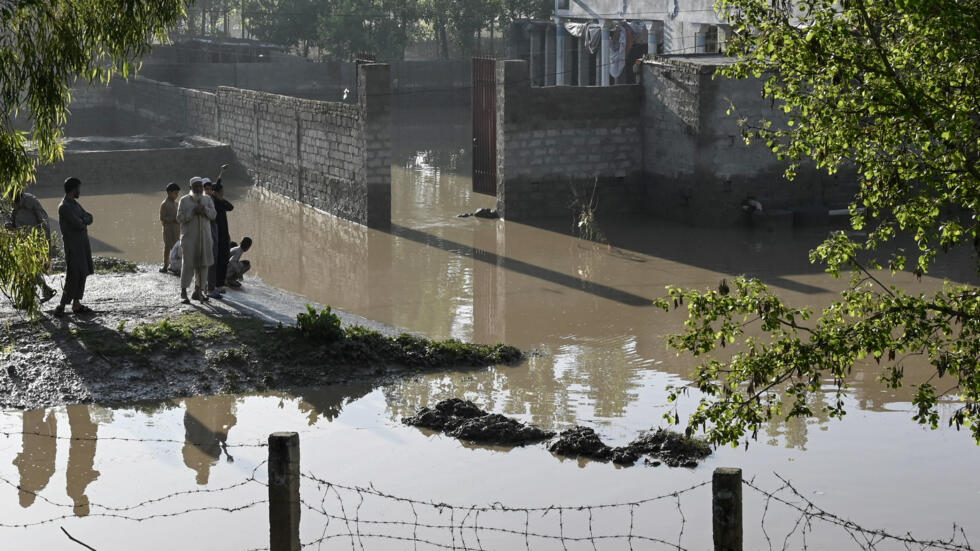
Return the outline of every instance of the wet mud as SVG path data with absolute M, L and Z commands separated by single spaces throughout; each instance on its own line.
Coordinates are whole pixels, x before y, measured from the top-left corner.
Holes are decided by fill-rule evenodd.
M 593 429 L 587 427 L 575 426 L 560 433 L 557 439 L 548 446 L 548 450 L 557 455 L 568 457 L 581 457 L 601 461 L 609 461 L 623 465 L 632 465 L 642 457 L 647 456 L 647 463 L 656 466 L 663 464 L 673 467 L 696 467 L 700 461 L 711 454 L 711 448 L 706 442 L 663 429 L 659 429 L 643 434 L 627 446 L 611 447 L 602 442 Z M 432 407 L 423 407 L 413 416 L 401 419 L 404 424 L 442 432 L 449 436 L 474 443 L 490 445 L 520 446 L 542 442 L 554 438 L 555 433 L 497 414 L 492 414 L 482 410 L 472 402 L 455 398 L 438 402 Z
M 649 456 L 647 462 L 655 466 L 662 463 L 672 467 L 696 467 L 700 461 L 711 454 L 711 448 L 706 442 L 663 429 L 657 429 L 653 432 L 645 433 L 628 445 L 619 447 L 611 447 L 603 443 L 592 428 L 577 426 L 560 433 L 558 439 L 549 446 L 549 451 L 558 455 L 573 457 L 581 457 L 627 465 L 633 464 L 644 456 Z
M 433 369 L 494 364 L 486 358 L 520 355 L 513 347 L 477 347 L 453 341 L 436 342 L 336 310 L 347 336 L 339 342 L 326 344 L 308 340 L 294 326 L 297 312 L 305 308 L 306 300 L 270 287 L 250 276 L 242 288 L 229 290 L 224 299 L 180 304 L 178 278 L 157 272 L 154 266 L 139 266 L 136 273 L 126 273 L 127 265 L 109 262 L 88 279 L 83 303 L 95 310 L 90 314 L 52 315 L 59 297 L 45 304 L 38 320 L 27 319 L 6 301 L 0 301 L 0 315 L 6 322 L 0 329 L 0 407 L 29 409 L 82 403 L 119 404 L 202 395 L 242 393 L 356 382 L 380 384 Z M 47 282 L 60 292 L 63 276 L 51 275 Z M 402 359 L 393 361 L 386 351 Z
M 485 412 L 469 401 L 454 398 L 439 402 L 433 408 L 423 407 L 415 416 L 403 418 L 402 422 L 408 425 L 445 432 L 449 436 L 474 443 L 491 445 L 520 446 L 541 442 L 551 438 L 556 434 L 531 425 L 524 424 L 502 415 Z

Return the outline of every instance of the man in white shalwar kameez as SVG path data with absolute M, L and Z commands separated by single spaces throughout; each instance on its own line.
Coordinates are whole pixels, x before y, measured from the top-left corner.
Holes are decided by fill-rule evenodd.
M 177 219 L 181 227 L 182 262 L 181 271 L 181 302 L 190 303 L 186 292 L 192 280 L 196 278 L 195 287 L 192 298 L 205 302 L 209 301 L 205 293 L 207 282 L 208 267 L 214 263 L 211 230 L 211 221 L 215 219 L 217 214 L 212 199 L 203 193 L 203 181 L 198 176 L 190 179 L 191 191 L 179 200 Z

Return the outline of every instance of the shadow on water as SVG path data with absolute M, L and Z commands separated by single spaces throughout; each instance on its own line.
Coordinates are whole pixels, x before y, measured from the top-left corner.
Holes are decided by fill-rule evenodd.
M 502 269 L 537 278 L 559 285 L 631 306 L 651 306 L 652 300 L 605 285 L 578 278 L 553 270 L 504 256 L 488 251 L 439 237 L 435 235 L 392 223 L 391 234 L 406 239 L 451 253 L 496 266 Z

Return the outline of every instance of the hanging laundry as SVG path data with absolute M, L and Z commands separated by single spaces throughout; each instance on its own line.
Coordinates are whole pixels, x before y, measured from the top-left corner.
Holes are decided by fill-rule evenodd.
M 594 23 L 590 23 L 586 29 L 587 47 L 590 53 L 591 54 L 595 54 L 599 49 L 601 45 L 601 25 Z

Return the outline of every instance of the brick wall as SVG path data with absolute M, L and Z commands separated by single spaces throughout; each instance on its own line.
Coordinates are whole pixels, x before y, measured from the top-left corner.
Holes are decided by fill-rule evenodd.
M 206 137 L 229 144 L 254 184 L 340 217 L 373 227 L 387 227 L 390 221 L 390 95 L 388 66 L 382 64 L 366 64 L 359 67 L 361 83 L 357 105 L 318 101 L 220 86 L 215 93 L 184 88 L 140 78 L 113 88 L 117 110 L 136 114 L 162 128 Z
M 787 163 L 776 158 L 762 142 L 745 145 L 737 119 L 742 117 L 755 124 L 764 118 L 779 124 L 785 117 L 761 95 L 761 83 L 758 79 L 734 80 L 713 76 L 719 63 L 728 62 L 722 58 L 687 58 L 657 57 L 643 65 L 643 166 L 647 189 L 647 209 L 658 217 L 707 225 L 728 225 L 741 222 L 745 217 L 740 204 L 749 197 L 759 200 L 766 212 L 807 211 L 820 212 L 845 207 L 856 190 L 853 171 L 844 170 L 834 177 L 808 166 L 802 166 L 794 182 L 787 181 L 784 176 Z
M 578 207 L 594 198 L 600 212 L 630 212 L 642 208 L 642 122 L 640 118 L 641 87 L 634 85 L 602 87 L 530 87 L 526 61 L 499 61 L 497 67 L 498 209 L 507 219 L 524 220 L 542 217 L 575 216 Z

